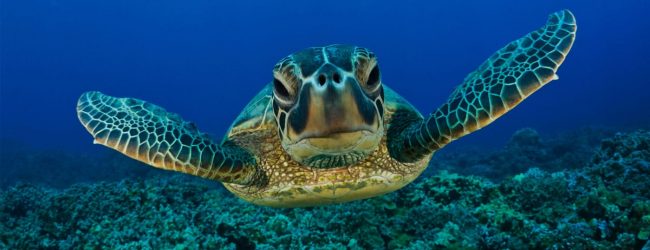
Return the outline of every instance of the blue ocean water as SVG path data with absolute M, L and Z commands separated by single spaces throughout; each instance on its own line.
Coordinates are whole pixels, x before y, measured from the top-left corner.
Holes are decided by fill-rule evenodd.
M 493 53 L 508 43 L 542 26 L 549 14 L 564 9 L 572 10 L 578 22 L 577 37 L 573 48 L 558 72 L 559 80 L 549 84 L 493 124 L 455 142 L 450 147 L 461 150 L 467 148 L 498 152 L 475 161 L 458 155 L 442 156 L 440 163 L 432 162 L 434 170 L 456 169 L 458 173 L 482 175 L 497 181 L 521 172 L 529 172 L 518 176 L 548 190 L 559 181 L 559 176 L 527 170 L 535 166 L 549 172 L 581 167 L 588 162 L 595 168 L 607 168 L 607 146 L 591 161 L 592 152 L 603 137 L 611 137 L 616 132 L 650 128 L 650 1 L 478 1 L 345 1 L 245 0 L 241 1 L 103 0 L 1 0 L 0 5 L 0 147 L 3 153 L 0 162 L 0 184 L 51 178 L 67 185 L 77 179 L 65 176 L 71 171 L 82 176 L 87 174 L 97 181 L 113 181 L 112 167 L 131 164 L 127 158 L 92 158 L 112 153 L 110 149 L 92 143 L 92 138 L 79 123 L 75 110 L 77 99 L 84 91 L 96 90 L 114 96 L 139 98 L 159 105 L 195 123 L 203 131 L 219 139 L 251 98 L 272 79 L 272 66 L 284 56 L 308 47 L 335 44 L 350 44 L 366 47 L 378 56 L 384 82 L 426 115 L 444 102 L 457 85 Z M 576 232 L 588 222 L 592 228 L 605 228 L 592 238 L 614 242 L 629 242 L 635 249 L 644 245 L 650 233 L 650 202 L 640 194 L 650 187 L 641 185 L 633 191 L 625 190 L 624 184 L 612 182 L 610 186 L 628 197 L 615 202 L 626 215 L 640 214 L 637 219 L 645 223 L 625 228 L 606 228 L 609 215 L 593 214 L 581 210 L 580 204 L 592 202 L 587 194 L 566 194 L 584 221 L 571 225 Z M 263 209 L 257 219 L 273 223 L 258 228 L 276 228 L 286 220 L 291 225 L 264 237 L 292 234 L 291 247 L 302 248 L 307 230 L 294 220 L 300 211 L 315 217 L 332 218 L 353 208 L 340 207 L 279 213 Z M 365 209 L 371 207 L 391 216 L 441 216 L 437 214 L 417 214 L 423 203 L 408 190 L 398 195 L 388 196 L 386 205 L 376 200 L 350 205 Z M 421 237 L 435 229 L 420 228 L 408 234 L 382 233 L 387 248 L 430 246 L 396 243 L 386 239 L 393 238 L 413 243 Z M 117 184 L 98 184 L 89 190 L 69 190 L 64 195 L 102 195 L 114 185 L 119 188 L 132 185 L 124 182 Z M 141 184 L 148 188 L 169 185 L 180 190 L 205 190 L 177 180 Z M 537 133 L 548 136 L 572 133 L 586 127 L 605 127 L 607 131 L 591 130 L 540 143 Z M 219 233 L 221 237 L 241 249 L 248 248 L 255 240 Z M 446 172 L 439 178 L 450 183 L 467 178 L 481 191 L 492 186 L 468 177 L 450 176 Z M 650 138 L 640 133 L 627 136 L 616 135 L 610 145 L 622 145 L 637 138 Z M 466 224 L 435 224 L 451 236 L 474 222 Z M 342 246 L 368 248 L 376 245 L 351 236 Z M 17 144 L 40 153 L 32 158 L 17 157 Z M 178 205 L 190 199 L 197 207 L 205 198 L 172 197 L 166 201 Z M 641 173 L 650 174 L 648 159 L 630 161 Z M 0 205 L 0 215 L 24 216 L 22 204 L 10 212 Z M 415 188 L 422 190 L 438 185 L 435 178 L 420 181 Z M 500 190 L 509 190 L 524 197 L 526 188 L 514 188 L 507 183 Z M 541 155 L 537 161 L 508 158 L 514 155 Z M 0 235 L 0 247 L 13 246 L 10 237 Z M 118 169 L 138 173 L 146 170 L 135 165 Z M 632 147 L 646 157 L 648 150 L 640 143 Z M 487 247 L 524 246 L 511 240 L 512 245 L 501 245 L 484 242 Z M 549 225 L 538 228 L 556 227 L 558 223 L 528 218 Z M 336 232 L 333 228 L 317 226 L 322 234 Z M 394 211 L 411 205 L 415 208 L 403 213 Z M 524 201 L 504 196 L 504 200 L 529 204 Z M 443 216 L 460 218 L 467 215 L 450 213 Z M 95 168 L 80 169 L 89 160 Z M 229 199 L 228 206 L 244 206 Z M 460 191 L 463 200 L 474 197 Z M 11 200 L 8 192 L 0 195 L 2 199 Z M 19 170 L 23 161 L 33 165 Z M 236 226 L 216 223 L 215 228 Z M 19 189 L 29 194 L 45 192 Z M 598 138 L 596 142 L 589 138 L 584 132 Z M 403 225 L 396 221 L 391 230 Z M 579 234 L 568 230 L 565 235 Z M 56 183 L 45 183 L 58 188 Z
M 502 142 L 515 130 L 522 127 L 532 127 L 551 133 L 588 125 L 639 126 L 650 124 L 650 108 L 647 72 L 650 68 L 650 19 L 646 16 L 650 8 L 647 1 L 614 2 L 610 1 L 542 1 L 536 2 L 506 1 L 477 1 L 445 2 L 409 1 L 397 3 L 389 1 L 328 1 L 314 2 L 292 1 L 125 1 L 64 1 L 8 0 L 2 2 L 2 60 L 0 80 L 1 137 L 17 139 L 36 146 L 81 150 L 89 148 L 90 138 L 77 122 L 74 109 L 77 97 L 84 91 L 97 90 L 116 96 L 137 97 L 160 105 L 198 124 L 201 129 L 220 137 L 243 107 L 272 78 L 271 71 L 274 64 L 284 56 L 307 47 L 341 43 L 367 47 L 378 55 L 384 83 L 397 91 L 424 113 L 433 112 L 465 77 L 495 51 L 511 41 L 543 25 L 549 13 L 562 9 L 571 9 L 577 17 L 579 30 L 573 50 L 559 71 L 560 80 L 546 87 L 495 124 L 464 139 L 468 144 Z

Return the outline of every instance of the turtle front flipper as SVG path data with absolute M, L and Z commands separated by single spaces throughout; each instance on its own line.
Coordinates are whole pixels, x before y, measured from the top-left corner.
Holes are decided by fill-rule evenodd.
M 411 162 L 426 156 L 450 142 L 485 126 L 489 124 L 513 108 L 530 95 L 552 80 L 558 79 L 555 73 L 567 55 L 574 41 L 576 32 L 576 22 L 572 13 L 566 9 L 550 15 L 545 26 L 509 44 L 497 52 L 481 65 L 478 69 L 467 76 L 462 84 L 452 93 L 447 102 L 425 119 L 416 120 L 407 126 L 398 126 L 393 130 L 389 130 L 389 149 L 392 156 L 401 161 Z
M 178 115 L 168 112 L 160 107 L 141 100 L 130 98 L 117 98 L 105 95 L 99 92 L 86 92 L 78 99 L 77 110 L 78 118 L 94 138 L 94 142 L 101 144 L 116 150 L 130 157 L 155 167 L 168 170 L 172 170 L 219 181 L 248 185 L 259 183 L 261 179 L 253 156 L 245 150 L 235 145 L 227 143 L 220 145 L 215 143 L 206 135 L 200 132 L 193 123 L 183 121 Z

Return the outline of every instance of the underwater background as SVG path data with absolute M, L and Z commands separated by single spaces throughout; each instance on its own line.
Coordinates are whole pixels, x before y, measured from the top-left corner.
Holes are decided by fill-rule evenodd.
M 650 1 L 307 1 L 37 0 L 1 0 L 0 13 L 0 249 L 140 248 L 241 249 L 433 249 L 650 249 L 650 61 Z M 304 48 L 339 43 L 366 47 L 378 56 L 384 82 L 426 115 L 439 106 L 462 80 L 498 49 L 543 25 L 550 13 L 567 8 L 575 14 L 579 28 L 574 46 L 558 73 L 560 77 L 493 124 L 459 140 L 437 152 L 424 174 L 402 190 L 367 200 L 314 208 L 278 209 L 255 206 L 233 196 L 218 183 L 149 167 L 95 144 L 77 119 L 75 109 L 77 99 L 84 91 L 97 90 L 113 96 L 135 97 L 155 103 L 193 122 L 215 138 L 220 138 L 248 101 L 272 78 L 271 69 L 280 58 Z

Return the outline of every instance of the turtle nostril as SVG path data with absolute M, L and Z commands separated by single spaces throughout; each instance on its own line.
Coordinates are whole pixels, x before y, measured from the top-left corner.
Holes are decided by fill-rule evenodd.
M 335 72 L 333 75 L 333 80 L 335 83 L 339 83 L 341 82 L 341 78 L 339 74 Z
M 321 86 L 325 84 L 326 82 L 326 78 L 324 74 L 321 74 L 320 76 L 319 74 L 318 81 Z

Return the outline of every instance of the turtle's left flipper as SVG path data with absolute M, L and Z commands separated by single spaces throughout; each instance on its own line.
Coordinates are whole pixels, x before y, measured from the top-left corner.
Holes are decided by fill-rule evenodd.
M 423 120 L 413 122 L 410 126 L 405 126 L 399 131 L 388 131 L 398 135 L 390 137 L 389 148 L 392 156 L 402 161 L 412 162 L 419 159 L 442 147 L 452 141 L 481 128 L 489 124 L 502 115 L 513 108 L 534 92 L 552 80 L 557 79 L 556 72 L 570 50 L 575 38 L 576 30 L 576 22 L 572 13 L 566 9 L 550 15 L 545 26 L 519 39 L 512 42 L 494 54 L 477 69 L 466 77 L 463 84 L 456 89 L 445 103 L 428 117 Z
M 211 138 L 199 131 L 194 124 L 182 120 L 178 115 L 171 113 L 156 105 L 140 100 L 132 98 L 117 98 L 97 92 L 86 92 L 79 99 L 77 106 L 77 112 L 79 120 L 94 137 L 95 142 L 116 150 L 128 156 L 158 168 L 177 171 L 206 178 L 232 183 L 247 185 L 258 184 L 264 180 L 257 167 L 253 156 L 244 149 L 229 143 L 218 144 L 213 142 Z

